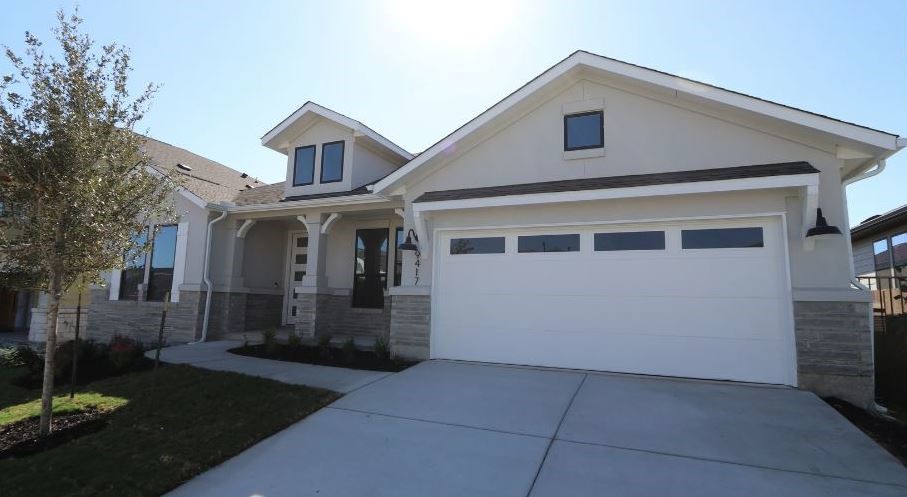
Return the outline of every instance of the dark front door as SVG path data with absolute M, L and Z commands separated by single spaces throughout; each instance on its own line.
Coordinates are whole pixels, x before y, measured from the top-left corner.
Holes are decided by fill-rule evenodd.
M 387 284 L 388 234 L 388 229 L 361 229 L 356 231 L 355 262 L 353 300 L 353 307 L 382 308 L 384 304 L 384 290 Z
M 15 328 L 15 324 L 17 296 L 17 292 L 3 288 L 0 288 L 0 331 L 11 331 Z

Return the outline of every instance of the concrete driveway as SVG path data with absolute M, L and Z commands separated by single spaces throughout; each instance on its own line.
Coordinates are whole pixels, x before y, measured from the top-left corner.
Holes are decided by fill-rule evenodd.
M 486 365 L 432 360 L 371 383 L 170 493 L 170 497 L 435 496 L 560 496 L 796 496 L 907 496 L 907 469 L 814 395 L 792 389 Z

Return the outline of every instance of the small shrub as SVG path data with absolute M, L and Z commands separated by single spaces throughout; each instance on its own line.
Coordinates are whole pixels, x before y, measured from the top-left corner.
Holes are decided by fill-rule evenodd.
M 262 341 L 265 347 L 268 352 L 274 352 L 278 349 L 277 336 L 277 330 L 272 328 L 262 331 Z
M 24 344 L 17 347 L 12 347 L 0 348 L 0 368 L 14 368 L 24 366 L 26 365 L 27 356 L 31 354 L 35 354 L 34 350 Z
M 301 339 L 299 335 L 294 332 L 296 331 L 290 331 L 287 340 L 287 344 L 289 347 L 296 348 L 301 346 Z
M 385 360 L 389 359 L 390 355 L 389 350 L 389 344 L 387 338 L 383 336 L 379 336 L 375 338 L 374 349 L 375 354 L 377 359 L 381 360 Z
M 108 356 L 113 367 L 117 371 L 123 371 L 132 367 L 143 355 L 144 349 L 141 343 L 131 338 L 120 335 L 114 335 L 111 340 L 108 346 Z
M 331 343 L 332 337 L 329 335 L 323 335 L 318 338 L 317 344 L 319 356 L 323 358 L 329 358 L 331 354 Z
M 355 361 L 357 354 L 357 350 L 354 339 L 353 337 L 349 337 L 342 345 L 342 349 L 343 355 L 345 362 L 349 363 L 353 363 Z

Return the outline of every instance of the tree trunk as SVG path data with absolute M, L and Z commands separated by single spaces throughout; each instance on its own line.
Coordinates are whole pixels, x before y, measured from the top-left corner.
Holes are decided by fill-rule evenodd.
M 39 432 L 41 436 L 46 436 L 51 432 L 52 424 L 52 409 L 54 382 L 54 359 L 56 344 L 58 315 L 62 293 L 62 284 L 60 272 L 52 269 L 50 276 L 50 300 L 47 318 L 47 328 L 45 342 L 45 359 L 43 376 L 41 410 Z

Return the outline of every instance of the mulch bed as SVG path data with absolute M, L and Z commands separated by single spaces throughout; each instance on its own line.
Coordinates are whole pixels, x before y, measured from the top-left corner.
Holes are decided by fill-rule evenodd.
M 340 348 L 331 348 L 325 351 L 316 346 L 294 346 L 279 344 L 268 346 L 262 345 L 248 345 L 228 350 L 229 352 L 239 355 L 275 360 L 365 370 L 389 372 L 399 372 L 415 364 L 418 361 L 408 361 L 379 357 L 371 351 L 356 350 L 352 355 Z
M 53 429 L 50 435 L 44 438 L 39 437 L 39 417 L 29 418 L 0 427 L 0 459 L 12 457 L 22 457 L 50 449 L 83 435 L 96 432 L 106 425 L 106 418 L 110 411 L 102 411 L 95 408 L 77 412 L 54 415 L 53 420 Z
M 824 400 L 870 437 L 886 449 L 907 467 L 907 425 L 897 420 L 889 419 L 872 414 L 851 404 L 836 398 L 826 398 Z

